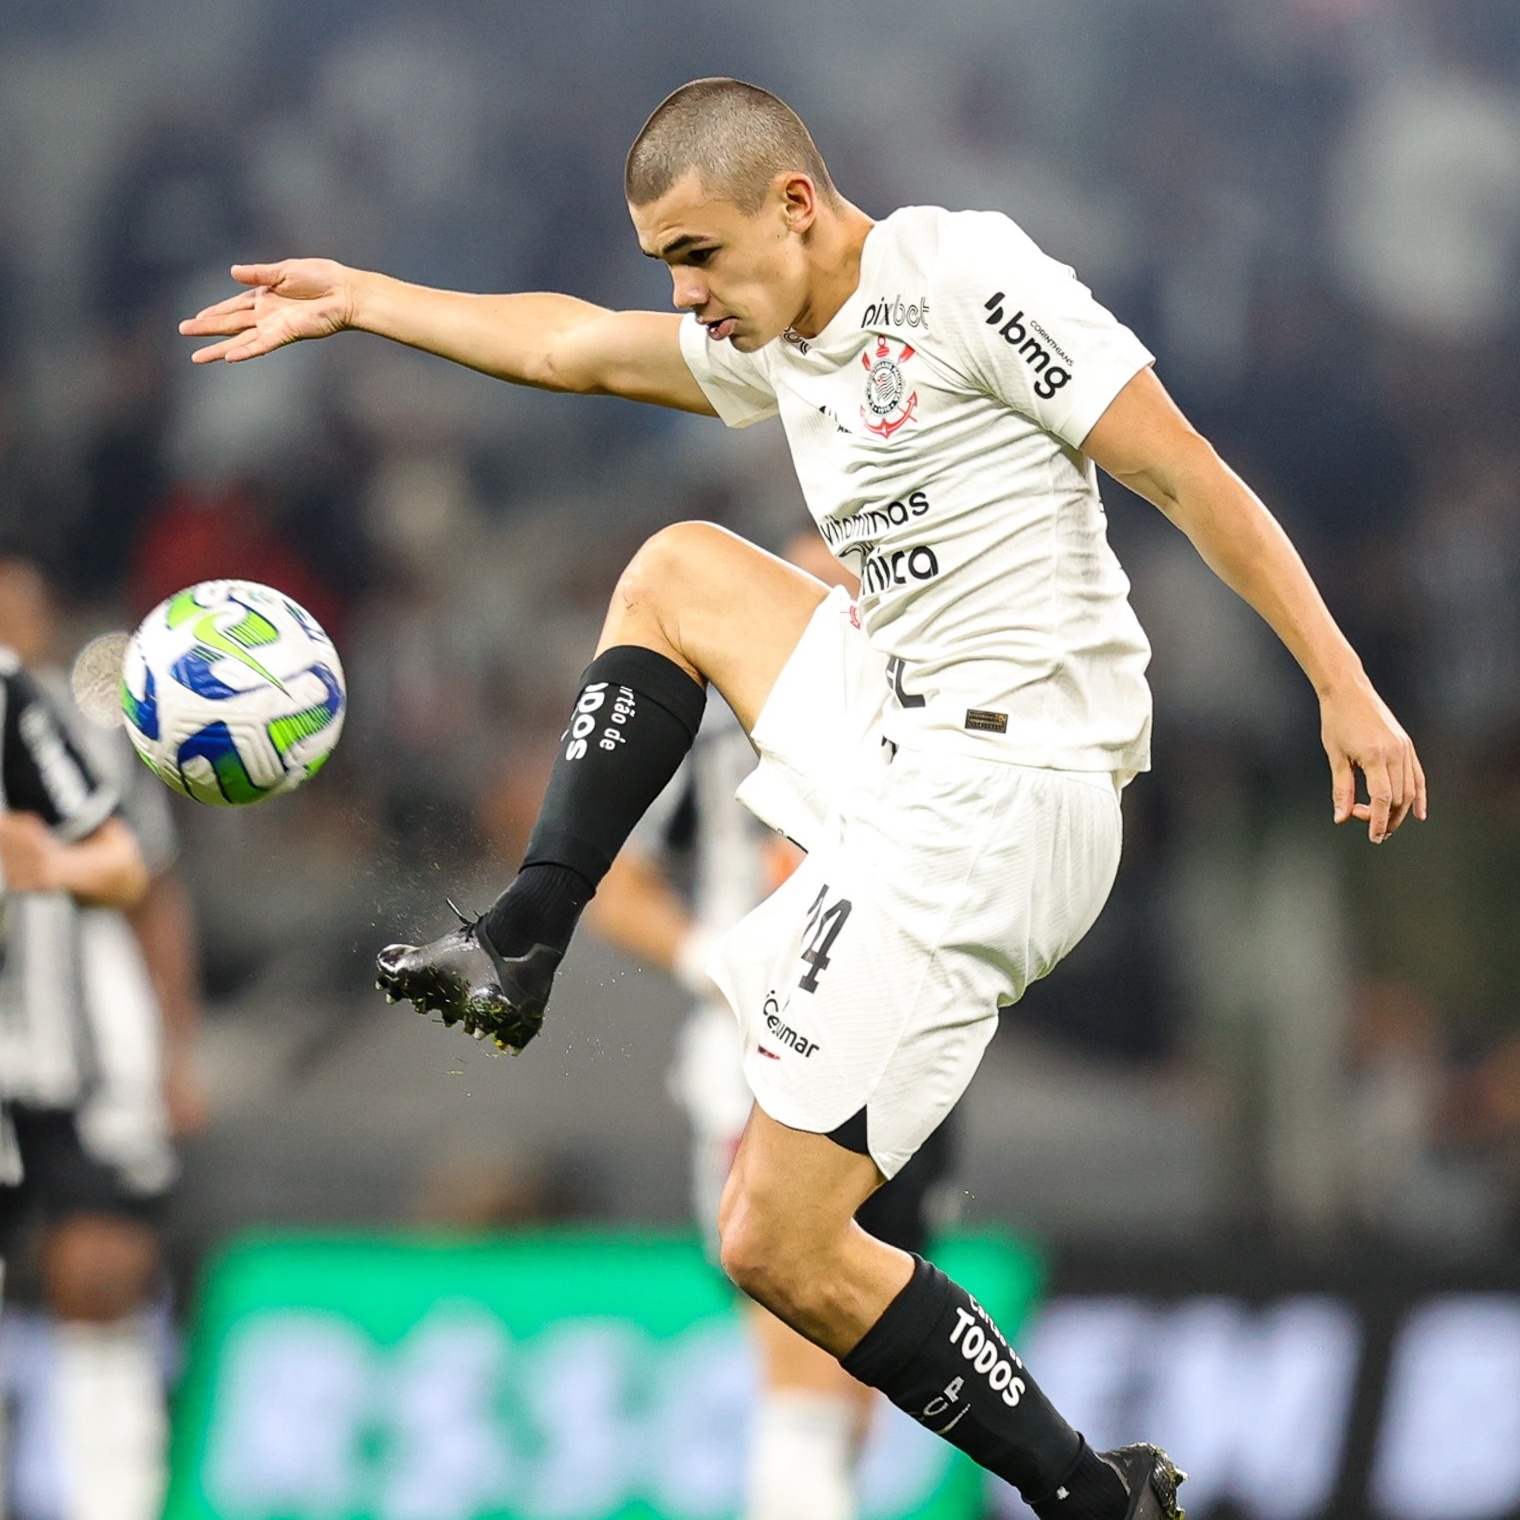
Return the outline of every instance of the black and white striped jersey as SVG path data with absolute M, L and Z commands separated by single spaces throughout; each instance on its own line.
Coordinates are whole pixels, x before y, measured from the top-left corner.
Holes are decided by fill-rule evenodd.
M 65 893 L 6 894 L 4 898 L 3 961 L 0 965 L 0 1094 L 9 1100 L 50 1107 L 73 1107 L 91 1076 L 93 1061 L 82 1015 L 84 1004 L 79 938 L 80 910 Z M 118 794 L 92 762 L 43 684 L 8 650 L 0 649 L 0 803 L 7 811 L 36 813 L 63 839 L 72 843 L 91 835 L 118 807 Z

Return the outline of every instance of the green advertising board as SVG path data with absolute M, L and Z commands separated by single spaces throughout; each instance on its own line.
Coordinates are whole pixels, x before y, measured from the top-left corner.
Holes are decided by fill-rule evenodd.
M 271 1237 L 243 1240 L 224 1253 L 205 1278 L 177 1409 L 167 1520 L 673 1520 L 733 1520 L 740 1510 L 754 1370 L 735 1296 L 690 1240 L 665 1236 L 555 1232 L 465 1241 L 388 1237 Z M 979 1512 L 982 1476 L 967 1459 L 883 1402 L 861 1467 L 862 1520 L 968 1520 Z M 1039 1290 L 1040 1272 L 1034 1256 L 1001 1237 L 961 1236 L 942 1241 L 933 1256 L 1011 1330 L 1018 1325 Z

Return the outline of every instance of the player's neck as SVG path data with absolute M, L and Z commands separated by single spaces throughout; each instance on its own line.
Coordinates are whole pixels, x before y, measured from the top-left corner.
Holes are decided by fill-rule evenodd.
M 791 325 L 791 330 L 802 338 L 816 338 L 860 286 L 862 254 L 866 239 L 874 224 L 872 219 L 852 204 L 841 200 L 837 207 L 824 207 L 808 233 L 809 289 L 807 302 Z

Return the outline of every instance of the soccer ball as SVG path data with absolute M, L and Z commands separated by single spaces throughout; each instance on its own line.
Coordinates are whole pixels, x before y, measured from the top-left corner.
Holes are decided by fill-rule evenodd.
M 166 784 L 201 803 L 242 806 L 293 790 L 322 767 L 339 741 L 346 704 L 343 673 L 334 645 L 318 623 L 292 599 L 269 587 L 244 580 L 212 580 L 182 590 L 153 609 L 129 641 L 123 662 L 120 695 L 128 733 L 141 758 Z

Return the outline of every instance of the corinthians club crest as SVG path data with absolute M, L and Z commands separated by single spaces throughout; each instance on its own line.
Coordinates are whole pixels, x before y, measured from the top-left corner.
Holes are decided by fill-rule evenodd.
M 918 399 L 916 391 L 909 391 L 903 369 L 916 351 L 908 344 L 895 345 L 882 335 L 861 353 L 861 363 L 866 372 L 865 398 L 861 408 L 861 418 L 868 431 L 884 439 L 889 439 L 915 416 Z

